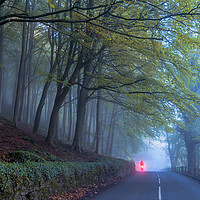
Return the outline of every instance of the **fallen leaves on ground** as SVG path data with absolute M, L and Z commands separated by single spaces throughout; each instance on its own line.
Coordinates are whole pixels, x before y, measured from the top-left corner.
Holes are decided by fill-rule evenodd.
M 32 150 L 30 151 L 36 150 L 36 155 L 38 151 L 39 152 L 47 152 L 59 158 L 65 159 L 69 161 L 94 161 L 97 159 L 95 158 L 104 157 L 99 155 L 92 152 L 83 152 L 83 153 L 73 150 L 71 150 L 71 146 L 67 144 L 64 144 L 58 141 L 55 141 L 55 146 L 57 147 L 52 147 L 48 145 L 45 141 L 46 137 L 44 132 L 40 132 L 40 135 L 33 136 L 32 131 L 32 126 L 21 123 L 19 124 L 19 128 L 17 128 L 17 129 L 12 126 L 11 122 L 5 119 L 1 118 L 0 119 L 0 159 L 3 163 L 4 161 L 9 162 L 9 154 L 13 152 L 13 151 L 22 150 Z
M 95 184 L 88 185 L 84 187 L 82 187 L 72 191 L 66 192 L 61 195 L 56 196 L 48 198 L 51 200 L 88 200 L 95 196 L 99 193 L 108 188 L 114 185 L 124 181 L 126 179 L 124 178 L 118 177 L 116 178 L 108 178 L 103 181 L 103 182 Z

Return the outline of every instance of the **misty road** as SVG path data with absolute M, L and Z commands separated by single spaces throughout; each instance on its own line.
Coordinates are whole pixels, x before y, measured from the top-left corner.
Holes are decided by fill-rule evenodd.
M 91 199 L 93 200 L 200 200 L 200 182 L 196 181 L 191 178 L 178 174 L 170 172 L 140 172 L 127 181 L 114 186 L 102 192 L 96 196 Z

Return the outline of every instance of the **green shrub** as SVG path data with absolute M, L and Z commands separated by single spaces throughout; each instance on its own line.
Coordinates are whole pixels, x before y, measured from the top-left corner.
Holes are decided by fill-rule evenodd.
M 47 194 L 55 190 L 59 192 L 62 190 L 72 189 L 86 184 L 90 184 L 100 180 L 109 176 L 117 176 L 120 170 L 125 170 L 128 166 L 130 169 L 130 163 L 119 159 L 100 159 L 95 162 L 47 162 L 49 161 L 37 162 L 27 161 L 27 157 L 29 158 L 29 153 L 23 155 L 21 159 L 27 162 L 5 163 L 0 162 L 0 197 L 4 195 L 10 197 L 7 199 L 18 198 L 15 196 L 22 188 L 26 188 L 27 193 L 33 193 L 36 187 L 41 189 L 41 186 L 46 184 L 46 188 L 39 192 L 44 194 L 45 190 Z M 49 183 L 55 188 L 50 191 L 49 188 L 50 188 Z M 22 155 L 15 152 L 14 155 Z M 60 183 L 62 179 L 63 184 Z
M 21 138 L 25 141 L 29 141 L 31 144 L 35 144 L 34 140 L 33 140 L 28 136 L 24 135 L 26 136 L 24 136 Z
M 40 156 L 29 151 L 12 151 L 14 152 L 10 153 L 11 161 L 16 162 L 21 162 L 23 163 L 29 161 L 40 162 L 44 162 L 45 160 L 41 157 Z

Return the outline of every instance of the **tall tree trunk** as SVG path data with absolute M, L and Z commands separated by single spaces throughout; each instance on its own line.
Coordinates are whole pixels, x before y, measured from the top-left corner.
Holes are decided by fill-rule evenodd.
M 33 130 L 33 134 L 36 134 L 39 128 L 39 125 L 43 108 L 45 101 L 48 90 L 51 83 L 52 77 L 52 76 L 55 72 L 56 68 L 57 59 L 55 59 L 55 64 L 54 61 L 54 32 L 53 30 L 50 37 L 49 35 L 49 39 L 51 47 L 51 54 L 50 69 L 48 78 L 44 86 L 40 100 L 38 105 L 34 122 Z
M 96 139 L 97 137 L 96 146 L 96 151 L 94 151 L 98 154 L 102 153 L 101 152 L 101 138 L 100 123 L 100 118 L 101 114 L 100 112 L 101 106 L 101 102 L 100 97 L 101 93 L 99 89 L 97 92 L 97 102 L 96 117 Z
M 18 119 L 19 111 L 20 101 L 21 89 L 22 79 L 23 71 L 25 63 L 25 55 L 26 45 L 25 47 L 26 43 L 26 31 L 27 27 L 25 22 L 23 23 L 22 40 L 21 55 L 19 68 L 18 73 L 17 87 L 16 91 L 15 102 L 14 108 L 13 121 L 13 126 L 18 127 Z M 26 4 L 25 13 L 27 10 L 28 0 L 26 0 Z
M 33 130 L 33 134 L 36 134 L 38 130 L 41 117 L 42 110 L 45 103 L 45 99 L 48 91 L 49 85 L 50 87 L 50 83 L 51 82 L 47 81 L 44 86 L 41 98 L 37 108 L 36 114 L 34 122 Z
M 76 123 L 75 134 L 74 139 L 72 145 L 72 149 L 80 151 L 82 146 L 81 142 L 82 138 L 82 132 L 84 121 L 86 107 L 87 99 L 87 94 L 88 92 L 83 88 L 81 88 L 80 95 L 79 100 L 78 98 L 77 111 L 77 118 Z
M 101 121 L 100 119 L 101 123 L 101 129 L 100 127 L 101 131 L 101 153 L 102 153 L 106 152 L 103 150 L 105 150 L 104 146 L 105 147 L 104 143 L 105 139 L 105 131 L 103 129 L 103 124 L 104 116 L 106 118 L 104 113 L 104 109 L 103 102 L 101 104 L 101 117 L 100 115 Z
M 26 117 L 26 123 L 30 123 L 31 119 L 30 118 L 30 103 L 31 87 L 31 72 L 32 60 L 33 54 L 32 56 L 33 51 L 34 43 L 33 45 L 34 33 L 34 27 L 33 23 L 30 23 L 30 33 L 29 46 L 27 62 L 27 81 L 28 79 L 27 84 L 27 100 Z M 34 2 L 35 4 L 35 1 Z
M 80 91 L 77 106 L 77 117 L 76 121 L 75 134 L 72 144 L 72 149 L 76 150 L 81 151 L 82 147 L 82 133 L 84 122 L 85 116 L 86 106 L 88 95 L 88 90 L 87 90 L 82 87 Z M 89 74 L 90 68 L 90 67 L 88 64 L 86 67 L 85 65 L 84 72 L 83 85 L 88 86 L 90 78 L 88 72 Z
M 66 98 L 64 102 L 63 112 L 62 127 L 62 137 L 60 138 L 65 139 L 66 135 L 66 121 L 67 111 Z
M 174 157 L 175 157 L 174 153 L 173 148 L 172 149 L 173 144 L 171 144 L 169 140 L 169 136 L 167 132 L 166 135 L 168 147 L 169 156 L 170 160 L 171 166 L 172 169 L 176 167 L 176 163 L 173 161 L 175 161 Z
M 93 112 L 94 102 L 93 100 L 90 107 L 89 116 L 89 123 L 87 133 L 88 133 L 87 136 L 87 144 L 90 145 L 91 139 L 91 135 L 92 129 L 91 131 L 93 116 Z
M 173 142 L 171 141 L 170 140 L 169 134 L 167 133 L 166 132 L 166 137 L 168 146 L 169 158 L 170 158 L 171 168 L 174 168 L 178 166 L 178 159 L 181 159 L 182 160 L 181 152 L 180 148 L 181 149 L 182 144 L 181 142 L 176 140 L 176 143 L 174 140 Z M 180 133 L 179 136 L 180 137 L 181 137 Z
M 51 113 L 53 108 L 54 98 L 52 94 L 48 94 L 48 98 L 47 107 L 48 107 L 47 112 L 47 121 L 46 119 L 47 123 L 46 123 L 48 127 L 50 119 Z
M 47 98 L 49 97 L 46 98 L 44 104 L 45 102 L 45 109 L 44 120 L 45 126 L 48 126 L 48 102 Z
M 55 133 L 55 128 L 58 115 L 59 111 L 60 108 L 65 98 L 75 81 L 82 67 L 82 56 L 80 56 L 77 65 L 74 70 L 74 71 L 69 80 L 67 86 L 64 87 L 64 88 L 57 90 L 56 98 L 55 99 L 53 109 L 51 115 L 49 124 L 48 133 L 46 140 L 46 142 L 50 145 L 54 146 L 53 141 L 53 140 Z M 70 64 L 72 62 L 69 62 L 69 66 Z
M 37 91 L 36 84 L 33 84 L 33 86 L 31 90 L 32 95 L 30 96 L 32 97 L 31 102 L 31 111 L 32 115 L 30 116 L 32 116 L 31 120 L 33 120 L 33 118 L 35 107 L 33 106 L 37 103 L 35 103 L 37 97 L 36 93 L 37 95 L 36 89 Z
M 88 114 L 89 113 L 88 110 L 89 105 L 86 105 L 86 113 L 87 113 L 85 117 L 83 128 L 84 137 L 82 139 L 82 145 L 85 149 L 86 146 L 87 134 L 88 118 L 89 117 Z
M 195 133 L 191 130 L 190 129 L 188 130 L 183 129 L 179 127 L 177 127 L 177 129 L 182 135 L 184 139 L 187 151 L 187 155 L 188 167 L 190 170 L 194 169 L 196 166 L 196 154 L 195 147 L 199 142 L 200 144 L 200 142 L 193 140 L 194 137 L 196 137 L 196 133 Z M 185 113 L 182 113 L 182 114 L 186 127 L 189 127 L 191 122 L 190 121 L 188 117 L 187 117 Z M 193 87 L 193 90 L 197 90 L 196 86 L 194 89 Z
M 55 133 L 54 140 L 59 141 L 59 131 L 60 133 L 59 128 L 59 121 L 60 117 L 58 112 L 57 122 L 56 123 Z
M 72 93 L 70 89 L 69 94 L 69 101 L 68 116 L 68 139 L 67 140 L 70 144 L 72 133 L 73 124 L 72 126 L 73 119 L 72 108 Z
M 196 154 L 195 147 L 195 143 L 189 132 L 185 131 L 182 133 L 184 134 L 184 138 L 186 146 L 187 152 L 188 168 L 191 169 L 195 168 L 196 166 Z
M 113 110 L 111 116 L 111 121 L 110 122 L 108 135 L 106 147 L 106 154 L 109 155 L 110 155 L 110 150 L 112 147 L 111 148 L 112 144 L 113 132 L 114 121 L 115 119 L 115 114 L 116 104 L 114 104 Z
M 49 124 L 48 133 L 46 140 L 47 143 L 53 146 L 54 146 L 53 141 L 54 138 L 56 125 L 58 116 L 59 110 L 65 98 L 65 97 L 69 91 L 70 89 L 69 87 L 65 87 L 65 88 L 62 93 L 62 94 L 58 96 L 55 100 L 53 108 L 51 115 Z
M 74 83 L 77 79 L 77 77 L 81 69 L 84 65 L 82 61 L 83 61 L 82 56 L 83 51 L 81 49 L 81 51 L 78 57 L 78 60 L 73 72 L 69 78 L 68 76 L 69 82 L 68 80 L 67 86 L 61 87 L 63 86 L 61 82 L 59 87 L 57 87 L 57 92 L 56 97 L 54 103 L 53 109 L 51 115 L 49 124 L 48 133 L 46 140 L 47 143 L 51 145 L 53 145 L 53 138 L 55 134 L 55 122 L 58 116 L 58 114 L 60 107 L 62 104 L 66 96 Z M 67 78 L 69 70 L 70 70 L 72 65 L 72 61 L 75 55 L 76 48 L 77 47 L 73 45 L 73 40 L 70 44 L 68 57 L 68 61 L 67 66 L 63 75 L 61 78 L 61 81 L 63 81 Z
M 189 169 L 193 169 L 196 168 L 196 157 L 195 144 L 194 146 L 191 142 L 191 144 L 187 146 L 187 153 L 188 163 L 188 167 Z
M 25 92 L 25 78 L 26 80 L 25 73 L 26 75 L 25 70 L 25 62 L 24 65 L 22 74 L 21 89 L 20 101 L 19 112 L 18 117 L 18 121 L 22 121 L 21 120 L 23 121 L 23 116 L 22 116 L 24 104 Z
M 112 155 L 113 146 L 114 142 L 114 136 L 115 122 L 114 124 L 115 120 L 115 117 L 114 120 L 111 132 L 111 139 L 109 149 L 109 155 Z
M 72 149 L 74 149 L 80 151 L 82 150 L 82 134 L 85 117 L 86 107 L 87 100 L 88 96 L 88 92 L 86 89 L 82 88 L 81 89 L 79 94 L 78 92 L 77 114 L 76 124 L 75 131 L 75 135 L 72 144 Z M 84 68 L 84 76 L 83 85 L 88 86 L 89 84 L 90 77 L 88 73 L 90 72 L 90 63 L 88 63 Z M 93 6 L 93 0 L 89 0 L 87 6 L 88 8 Z M 90 17 L 92 16 L 91 11 L 87 11 L 90 13 L 88 13 Z M 90 33 L 89 32 L 86 26 L 86 34 Z M 87 54 L 86 57 L 87 59 Z
M 190 131 L 187 131 L 179 127 L 177 129 L 183 137 L 185 142 L 185 145 L 187 150 L 187 154 L 188 168 L 191 169 L 195 168 L 196 166 L 196 156 L 195 145 L 197 144 L 193 139 L 192 135 Z
M 103 133 L 102 138 L 102 151 L 103 151 L 102 153 L 106 154 L 106 143 L 108 139 L 107 136 L 108 135 L 107 132 L 108 123 L 107 125 L 108 117 L 108 106 L 105 104 L 103 104 L 102 109 L 101 123 L 102 125 L 101 124 L 102 131 L 102 135 Z

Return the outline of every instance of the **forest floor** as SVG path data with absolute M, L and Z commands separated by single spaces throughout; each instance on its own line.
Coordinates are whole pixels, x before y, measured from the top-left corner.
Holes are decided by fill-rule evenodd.
M 21 150 L 26 151 L 34 151 L 34 153 L 40 152 L 40 156 L 42 156 L 41 153 L 46 157 L 48 155 L 52 155 L 59 159 L 64 159 L 68 161 L 76 161 L 78 162 L 83 161 L 88 162 L 95 161 L 98 157 L 103 157 L 92 152 L 87 152 L 81 153 L 70 149 L 70 145 L 64 144 L 60 142 L 55 142 L 56 147 L 51 147 L 45 143 L 45 137 L 40 135 L 33 136 L 31 132 L 32 128 L 28 125 L 24 124 L 20 124 L 19 128 L 14 128 L 9 121 L 8 121 L 0 117 L 0 158 L 1 162 L 12 162 L 12 158 L 10 156 L 13 151 L 17 151 Z M 69 191 L 59 196 L 49 198 L 51 199 L 60 200 L 80 200 L 89 199 L 93 196 L 111 186 L 119 183 L 125 180 L 122 178 L 108 178 L 101 183 L 89 185 L 82 188 L 79 188 L 73 191 Z

